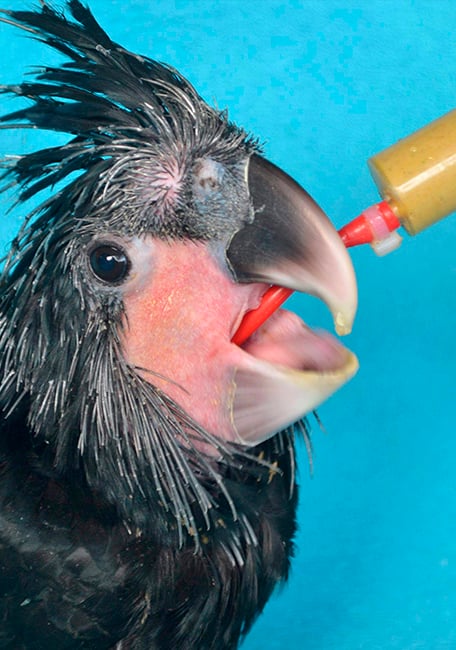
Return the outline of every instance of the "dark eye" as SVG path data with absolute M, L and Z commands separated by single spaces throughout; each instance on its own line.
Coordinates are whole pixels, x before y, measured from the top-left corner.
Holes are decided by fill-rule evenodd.
M 95 275 L 101 280 L 107 283 L 114 284 L 120 284 L 126 277 L 130 269 L 130 261 L 125 252 L 118 246 L 111 244 L 101 244 L 92 250 L 90 254 L 90 265 Z

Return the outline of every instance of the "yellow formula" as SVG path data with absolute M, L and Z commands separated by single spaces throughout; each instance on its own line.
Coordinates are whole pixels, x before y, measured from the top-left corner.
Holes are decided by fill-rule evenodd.
M 409 234 L 414 235 L 456 210 L 456 109 L 447 114 L 393 145 L 369 159 L 368 164 L 375 182 L 384 200 L 389 204 L 403 226 Z

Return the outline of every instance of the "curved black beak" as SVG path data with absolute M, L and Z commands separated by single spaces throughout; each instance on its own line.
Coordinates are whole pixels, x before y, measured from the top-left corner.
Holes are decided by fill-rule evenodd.
M 333 315 L 336 330 L 340 335 L 351 331 L 357 305 L 357 292 L 355 276 L 350 258 L 336 230 L 321 209 L 304 189 L 283 171 L 259 155 L 253 154 L 250 159 L 248 167 L 248 186 L 254 209 L 254 221 L 246 225 L 232 237 L 226 255 L 235 279 L 239 282 L 268 282 L 319 297 L 327 304 Z

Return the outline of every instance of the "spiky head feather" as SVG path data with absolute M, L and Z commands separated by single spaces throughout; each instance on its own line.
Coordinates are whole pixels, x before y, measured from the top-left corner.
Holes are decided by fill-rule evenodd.
M 6 165 L 2 181 L 19 185 L 21 202 L 61 182 L 69 181 L 33 211 L 14 242 L 1 277 L 0 322 L 0 404 L 10 418 L 21 409 L 27 409 L 31 448 L 48 460 L 49 471 L 87 484 L 115 504 L 128 526 L 142 531 L 156 529 L 165 521 L 168 534 L 183 543 L 186 536 L 199 547 L 199 531 L 210 529 L 223 513 L 238 524 L 233 537 L 224 543 L 237 547 L 238 532 L 255 544 L 247 518 L 238 516 L 228 485 L 248 478 L 267 482 L 270 465 L 278 454 L 288 454 L 293 485 L 293 454 L 291 433 L 280 434 L 271 441 L 261 460 L 233 446 L 223 444 L 192 421 L 170 398 L 140 377 L 122 356 L 120 336 L 123 325 L 123 305 L 118 293 L 90 285 L 82 260 L 89 241 L 107 231 L 129 236 L 153 232 L 157 237 L 207 239 L 223 236 L 225 206 L 244 171 L 244 161 L 257 146 L 244 131 L 229 123 L 225 114 L 210 108 L 176 69 L 132 53 L 112 42 L 80 0 L 67 2 L 73 21 L 44 2 L 40 12 L 5 11 L 3 20 L 20 27 L 63 54 L 67 61 L 59 67 L 44 67 L 33 80 L 1 90 L 27 99 L 31 104 L 0 119 L 6 127 L 49 129 L 73 135 L 67 143 L 27 154 Z M 210 208 L 205 211 L 192 189 L 191 172 L 208 156 L 216 164 L 222 161 L 232 176 L 224 181 L 228 197 L 203 196 Z M 192 443 L 197 438 L 218 449 L 219 461 L 205 455 Z M 246 209 L 243 219 L 252 219 L 251 209 Z

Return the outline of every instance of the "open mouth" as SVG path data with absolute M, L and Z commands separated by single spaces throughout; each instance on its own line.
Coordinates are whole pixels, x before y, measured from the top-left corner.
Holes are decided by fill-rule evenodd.
M 236 390 L 234 394 L 232 415 L 234 427 L 242 444 L 256 444 L 268 438 L 272 433 L 284 428 L 306 415 L 350 379 L 358 369 L 357 357 L 339 342 L 336 338 L 326 331 L 310 329 L 295 313 L 280 308 L 239 347 L 246 354 L 243 363 L 238 366 L 235 377 Z
M 265 282 L 278 285 L 278 291 L 290 289 L 315 296 L 325 301 L 332 314 L 337 334 L 350 333 L 357 306 L 356 280 L 349 256 L 337 232 L 319 207 L 297 183 L 281 170 L 261 157 L 252 156 L 249 166 L 249 189 L 256 212 L 255 221 L 233 237 L 226 255 L 238 282 Z M 350 379 L 359 367 L 356 357 L 329 333 L 310 329 L 296 314 L 280 308 L 246 339 L 241 331 L 245 318 L 237 324 L 233 339 L 246 355 L 236 371 L 232 413 L 233 425 L 242 444 L 257 444 L 279 430 L 302 418 Z M 271 291 L 267 288 L 260 304 L 262 309 L 265 296 Z
M 281 309 L 273 314 L 257 331 L 253 333 L 241 347 L 249 354 L 264 361 L 296 370 L 318 372 L 333 372 L 343 367 L 347 361 L 347 350 L 331 335 L 324 331 L 315 331 L 310 328 L 293 312 Z

